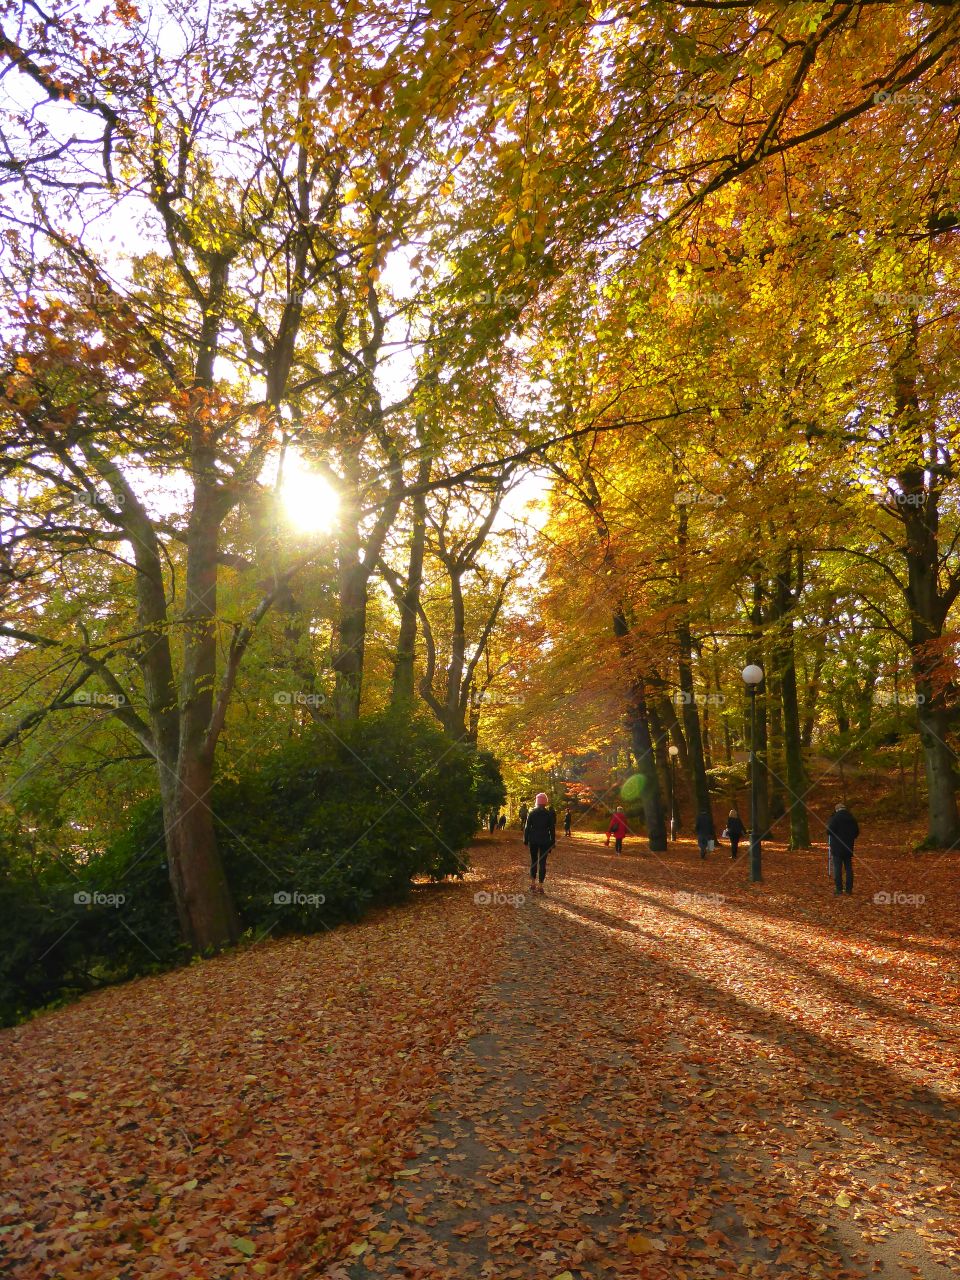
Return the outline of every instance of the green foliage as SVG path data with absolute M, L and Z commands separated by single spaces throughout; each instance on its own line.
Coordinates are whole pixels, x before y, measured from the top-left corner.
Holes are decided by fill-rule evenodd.
M 506 803 L 507 795 L 505 782 L 497 759 L 490 751 L 480 750 L 473 754 L 471 769 L 475 799 L 476 815 L 481 817 L 493 810 L 499 811 Z
M 132 813 L 128 831 L 101 855 L 86 860 L 77 850 L 38 848 L 35 836 L 11 809 L 5 813 L 0 830 L 0 1025 L 15 1022 L 33 1010 L 112 981 L 169 966 L 183 955 L 163 855 L 163 832 L 156 803 L 141 803 Z
M 495 759 L 463 745 L 454 745 L 428 721 L 386 713 L 364 719 L 348 729 L 315 726 L 264 759 L 257 770 L 220 782 L 213 793 L 219 844 L 243 926 L 253 936 L 322 929 L 359 916 L 372 904 L 402 897 L 414 878 L 462 875 L 467 862 L 463 851 L 475 832 L 477 810 L 506 798 Z M 144 801 L 130 812 L 123 834 L 101 853 L 86 860 L 59 850 L 56 858 L 38 851 L 11 810 L 0 825 L 0 1022 L 11 1023 L 37 1008 L 105 983 L 164 968 L 188 958 L 180 937 L 168 876 L 161 809 L 157 801 Z
M 714 795 L 728 795 L 732 797 L 739 791 L 747 786 L 749 774 L 749 764 L 742 762 L 726 764 L 719 764 L 706 770 L 709 790 Z

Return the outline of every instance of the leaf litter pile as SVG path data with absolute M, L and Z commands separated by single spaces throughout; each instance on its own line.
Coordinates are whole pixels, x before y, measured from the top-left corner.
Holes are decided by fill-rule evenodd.
M 318 937 L 274 942 L 96 995 L 0 1035 L 0 1263 L 19 1277 L 187 1278 L 271 1276 L 585 1280 L 589 1277 L 943 1277 L 960 1274 L 960 978 L 956 948 L 956 859 L 858 846 L 856 895 L 834 899 L 821 852 L 797 855 L 767 845 L 763 886 L 747 885 L 745 865 L 716 852 L 703 864 L 686 842 L 664 857 L 615 857 L 598 842 L 579 836 L 553 851 L 545 898 L 528 897 L 520 840 L 481 841 L 466 883 L 418 890 L 410 903 Z

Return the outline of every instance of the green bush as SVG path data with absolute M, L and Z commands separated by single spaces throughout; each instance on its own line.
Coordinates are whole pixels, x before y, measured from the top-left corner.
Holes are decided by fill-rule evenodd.
M 474 753 L 472 761 L 472 773 L 477 823 L 482 826 L 485 816 L 492 811 L 500 812 L 507 800 L 507 791 L 497 758 L 487 751 L 481 750 Z
M 316 726 L 264 759 L 257 769 L 218 783 L 213 796 L 218 842 L 243 928 L 254 934 L 318 930 L 358 916 L 373 903 L 391 901 L 406 893 L 413 879 L 462 875 L 466 865 L 464 850 L 476 831 L 477 815 L 501 780 L 494 758 L 448 740 L 428 722 L 387 713 L 364 719 L 349 728 Z M 168 876 L 161 809 L 156 801 L 140 804 L 127 815 L 127 828 L 106 850 L 87 859 L 57 851 L 57 857 L 36 852 L 11 814 L 0 826 L 0 1022 L 14 1022 L 30 1011 L 101 984 L 168 967 L 188 957 L 180 938 Z

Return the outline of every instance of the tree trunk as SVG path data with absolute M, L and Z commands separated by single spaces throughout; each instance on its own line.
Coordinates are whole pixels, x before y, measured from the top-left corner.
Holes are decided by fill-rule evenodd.
M 213 770 L 208 762 L 196 759 L 181 759 L 175 783 L 161 788 L 169 872 L 183 938 L 195 951 L 216 950 L 237 940 L 240 931 L 232 898 L 217 844 L 211 801 Z
M 952 847 L 957 841 L 957 813 L 956 792 L 957 782 L 954 770 L 954 754 L 947 744 L 949 728 L 947 711 L 941 706 L 918 707 L 919 736 L 923 752 L 927 783 L 928 823 L 928 844 L 938 847 Z
M 856 691 L 855 711 L 857 730 L 858 734 L 863 735 L 868 733 L 873 722 L 874 702 L 875 687 L 881 663 L 879 655 L 877 654 L 868 659 L 866 665 L 866 674 L 862 684 Z
M 724 761 L 727 766 L 731 765 L 732 759 L 733 745 L 729 722 L 726 715 L 720 714 L 723 737 L 723 751 Z M 718 706 L 723 707 L 725 703 L 721 680 L 719 653 L 715 650 L 712 664 L 714 680 L 714 688 L 717 696 Z
M 767 698 L 764 684 L 756 695 L 757 742 L 751 745 L 757 757 L 757 803 L 758 825 L 761 834 L 767 836 L 770 824 L 768 757 L 767 710 Z M 751 614 L 753 637 L 749 658 L 752 663 L 763 666 L 764 662 L 763 639 L 763 584 L 758 565 L 753 580 L 753 602 Z
M 960 838 L 960 817 L 957 806 L 953 753 L 949 745 L 949 720 L 946 701 L 946 682 L 940 669 L 943 659 L 940 643 L 945 622 L 960 585 L 955 577 L 946 595 L 940 587 L 939 492 L 936 479 L 926 484 L 917 382 L 916 347 L 917 330 L 915 316 L 908 348 L 894 372 L 899 427 L 905 443 L 911 441 L 916 449 L 916 463 L 903 468 L 897 478 L 906 501 L 898 506 L 905 533 L 903 551 L 907 566 L 907 598 L 911 620 L 911 655 L 920 739 L 923 752 L 928 794 L 928 846 L 953 847 Z
M 361 541 L 357 511 L 343 511 L 338 552 L 339 606 L 334 631 L 335 653 L 331 662 L 335 673 L 334 714 L 339 723 L 350 723 L 358 718 L 360 710 L 365 646 L 368 570 L 361 556 Z
M 659 717 L 668 730 L 672 744 L 678 747 L 677 767 L 685 772 L 689 772 L 689 755 L 682 725 L 677 717 L 675 705 L 670 699 L 663 695 L 658 695 L 655 700 L 656 709 Z
M 677 626 L 677 636 L 679 655 L 679 676 L 681 711 L 689 757 L 690 775 L 694 797 L 698 812 L 711 812 L 711 799 L 707 778 L 699 711 L 696 700 L 692 662 L 692 639 L 689 623 L 685 621 Z
M 826 618 L 823 626 L 815 635 L 813 643 L 814 647 L 813 669 L 806 690 L 804 702 L 801 738 L 802 747 L 807 750 L 811 748 L 821 684 L 822 672 L 825 665 L 827 630 L 830 620 Z
M 771 828 L 787 811 L 784 782 L 785 767 L 784 754 L 783 722 L 779 674 L 771 653 L 768 657 L 768 668 L 764 685 L 767 722 L 766 772 L 768 780 L 768 815 Z
M 669 735 L 659 715 L 657 707 L 654 701 L 648 698 L 646 702 L 648 719 L 652 740 L 652 744 L 660 782 L 661 792 L 669 798 L 671 794 L 670 762 L 668 749 Z
M 643 807 L 650 852 L 665 852 L 667 848 L 666 827 L 660 785 L 651 736 L 644 687 L 642 681 L 637 681 L 633 687 L 629 715 L 629 726 L 633 751 L 641 781 Z
M 465 611 L 460 568 L 455 564 L 448 564 L 452 615 L 452 627 L 444 709 L 444 727 L 447 734 L 456 741 L 466 736 L 465 712 L 466 707 L 462 698 L 463 679 L 466 662 L 466 630 Z
M 222 518 L 219 494 L 210 482 L 197 480 L 189 525 L 183 621 L 183 663 L 180 686 L 180 732 L 175 784 L 166 788 L 165 818 L 171 880 L 175 894 L 181 894 L 177 907 L 185 937 L 197 949 L 219 948 L 236 940 L 240 930 L 216 841 L 211 803 L 215 741 L 210 740 L 217 669 L 217 643 L 216 632 L 219 529 Z
M 784 556 L 776 581 L 774 614 L 776 625 L 772 657 L 779 683 L 782 718 L 784 763 L 789 801 L 790 849 L 810 848 L 808 816 L 805 800 L 808 788 L 804 763 L 797 687 L 794 630 L 792 612 L 796 604 L 793 576 L 793 555 L 789 550 Z M 801 571 L 798 564 L 796 587 L 800 588 Z
M 422 582 L 426 534 L 426 492 L 417 492 L 412 499 L 412 526 L 407 573 L 403 592 L 398 604 L 400 615 L 400 626 L 394 670 L 391 702 L 394 707 L 412 704 L 415 688 L 415 652 L 417 633 L 418 607 Z M 421 464 L 418 476 L 418 484 L 425 484 L 429 477 L 431 460 L 425 459 Z
M 355 444 L 343 462 L 345 480 L 341 493 L 338 548 L 339 610 L 334 629 L 335 654 L 331 663 L 335 672 L 334 715 L 339 722 L 348 723 L 357 719 L 360 713 L 364 669 L 369 581 L 380 559 L 386 538 L 403 500 L 403 475 L 401 461 L 392 447 L 388 450 L 390 459 L 388 492 L 373 526 L 364 536 L 361 525 L 363 462 Z

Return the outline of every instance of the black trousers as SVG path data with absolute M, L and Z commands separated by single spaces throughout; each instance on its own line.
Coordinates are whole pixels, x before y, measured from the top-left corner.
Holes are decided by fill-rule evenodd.
M 735 859 L 738 854 L 738 847 L 741 837 L 736 835 L 736 837 L 730 836 L 731 852 L 731 858 Z
M 833 850 L 832 853 L 835 877 L 835 889 L 838 894 L 844 890 L 843 878 L 846 880 L 845 891 L 851 894 L 853 889 L 853 868 L 852 864 L 853 856 L 852 850 Z
M 530 856 L 530 876 L 532 880 L 538 877 L 541 884 L 545 880 L 547 856 L 552 846 L 544 845 L 530 844 L 529 848 Z

